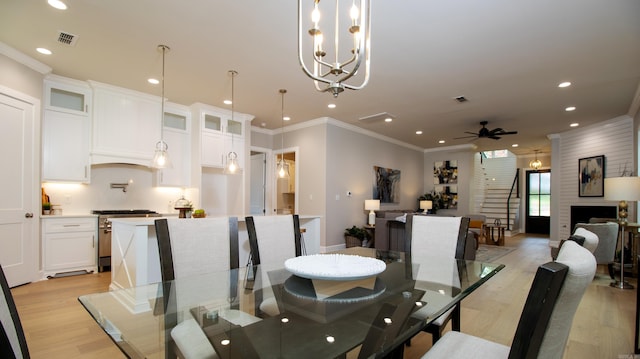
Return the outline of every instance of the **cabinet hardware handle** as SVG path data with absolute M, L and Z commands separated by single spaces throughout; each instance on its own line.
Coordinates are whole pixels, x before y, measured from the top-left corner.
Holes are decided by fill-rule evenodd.
M 78 227 L 81 225 L 79 224 L 64 224 L 63 227 Z

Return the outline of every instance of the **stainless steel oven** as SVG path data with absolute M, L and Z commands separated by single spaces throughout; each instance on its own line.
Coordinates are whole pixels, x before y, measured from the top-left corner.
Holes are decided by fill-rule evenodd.
M 141 209 L 137 210 L 93 210 L 92 214 L 98 214 L 98 271 L 101 272 L 110 270 L 111 264 L 111 218 L 138 217 L 160 217 L 161 215 L 154 211 Z

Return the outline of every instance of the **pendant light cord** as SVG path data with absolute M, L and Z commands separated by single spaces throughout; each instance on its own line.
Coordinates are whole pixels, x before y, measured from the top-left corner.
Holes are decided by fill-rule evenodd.
M 284 89 L 280 89 L 279 91 L 281 94 L 281 125 L 282 123 L 281 130 L 281 166 L 285 167 L 284 166 L 284 96 L 288 90 Z

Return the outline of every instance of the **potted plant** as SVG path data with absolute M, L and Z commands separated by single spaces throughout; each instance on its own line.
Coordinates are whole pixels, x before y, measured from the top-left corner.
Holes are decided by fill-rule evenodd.
M 194 218 L 204 218 L 206 217 L 206 213 L 205 213 L 204 209 L 197 209 L 193 211 L 192 216 Z
M 345 239 L 346 247 L 366 246 L 370 238 L 370 233 L 363 227 L 359 227 L 353 226 L 350 228 L 345 229 Z
M 48 202 L 46 202 L 42 204 L 42 208 L 44 216 L 45 215 L 49 215 L 50 213 L 51 208 L 51 204 Z

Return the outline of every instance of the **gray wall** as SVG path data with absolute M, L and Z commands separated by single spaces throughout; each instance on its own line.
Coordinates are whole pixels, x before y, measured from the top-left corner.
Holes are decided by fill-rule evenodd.
M 42 100 L 43 92 L 43 83 L 44 75 L 4 55 L 0 54 L 0 85 L 4 86 L 23 93 L 35 98 Z M 44 102 L 40 105 L 44 107 Z

